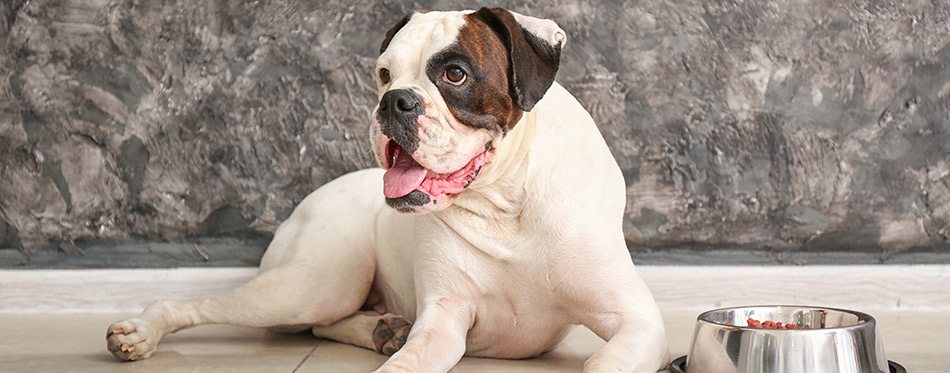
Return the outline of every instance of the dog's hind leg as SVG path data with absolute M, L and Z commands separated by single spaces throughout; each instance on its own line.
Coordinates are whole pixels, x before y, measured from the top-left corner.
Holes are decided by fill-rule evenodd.
M 183 329 L 204 324 L 227 324 L 257 327 L 265 327 L 330 324 L 357 311 L 363 300 L 356 296 L 345 294 L 346 289 L 355 284 L 341 284 L 314 278 L 313 269 L 298 265 L 278 268 L 261 274 L 226 296 L 198 301 L 158 301 L 149 306 L 137 317 L 112 324 L 107 331 L 108 349 L 120 360 L 136 360 L 149 357 L 154 351 L 159 340 L 165 335 Z M 325 284 L 326 288 L 314 286 L 321 283 Z M 351 288 L 354 294 L 360 293 L 358 289 Z M 351 280 L 357 275 L 347 274 Z M 310 284 L 297 283 L 302 280 Z
M 312 328 L 312 332 L 316 337 L 324 338 L 373 350 L 386 355 L 391 355 L 400 349 L 405 343 L 412 324 L 410 320 L 405 317 L 389 313 L 381 315 L 373 311 L 361 311 L 327 326 L 317 326 Z
M 158 341 L 165 335 L 183 329 L 203 324 L 227 324 L 257 327 L 268 327 L 330 325 L 358 311 L 369 293 L 376 269 L 373 245 L 376 215 L 383 204 L 379 181 L 381 175 L 360 172 L 342 177 L 321 188 L 306 198 L 277 232 L 262 262 L 261 273 L 246 284 L 223 297 L 196 301 L 159 301 L 149 306 L 137 317 L 112 324 L 107 331 L 107 348 L 120 360 L 136 360 L 149 357 L 155 351 Z

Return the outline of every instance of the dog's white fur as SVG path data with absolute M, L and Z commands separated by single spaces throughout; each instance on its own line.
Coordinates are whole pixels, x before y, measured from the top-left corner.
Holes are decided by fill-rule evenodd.
M 585 363 L 585 372 L 653 372 L 663 368 L 669 360 L 662 318 L 650 293 L 636 273 L 621 230 L 626 189 L 621 172 L 588 112 L 556 82 L 539 103 L 496 143 L 494 155 L 469 188 L 440 210 L 427 214 L 401 214 L 386 206 L 381 188 L 383 171 L 376 169 L 354 172 L 332 181 L 307 196 L 277 231 L 261 263 L 260 275 L 227 296 L 195 302 L 160 301 L 147 308 L 140 316 L 110 325 L 107 337 L 110 351 L 122 359 L 133 360 L 150 357 L 162 335 L 200 324 L 218 323 L 297 330 L 311 329 L 315 335 L 373 349 L 373 330 L 381 320 L 390 323 L 397 314 L 413 321 L 406 343 L 377 371 L 382 372 L 447 372 L 464 355 L 509 358 L 532 357 L 556 347 L 572 324 L 583 324 L 609 342 Z M 436 90 L 401 70 L 424 69 L 427 50 L 420 56 L 412 42 L 437 48 L 451 41 L 453 14 L 425 13 L 444 29 L 416 40 L 394 38 L 390 48 L 396 58 L 381 61 L 395 73 L 392 85 L 379 91 L 415 85 L 429 93 L 428 104 L 445 106 Z M 528 30 L 563 44 L 563 32 L 553 22 L 517 15 L 522 23 L 541 25 Z M 375 309 L 386 313 L 359 311 L 371 294 L 382 299 Z M 471 133 L 450 132 L 459 141 Z

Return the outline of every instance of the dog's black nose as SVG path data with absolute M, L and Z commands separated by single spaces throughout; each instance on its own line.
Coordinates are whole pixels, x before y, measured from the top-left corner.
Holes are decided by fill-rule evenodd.
M 412 113 L 421 107 L 421 101 L 418 96 L 418 95 L 411 91 L 403 89 L 394 89 L 384 94 L 379 104 L 379 113 L 389 112 L 391 108 L 393 112 L 389 115 L 404 115 Z
M 411 153 L 417 148 L 417 141 L 416 134 L 418 129 L 417 118 L 425 112 L 422 106 L 422 98 L 416 93 L 407 89 L 396 89 L 386 92 L 380 100 L 377 112 L 377 119 L 380 124 L 380 129 L 383 134 L 395 140 L 398 144 Z

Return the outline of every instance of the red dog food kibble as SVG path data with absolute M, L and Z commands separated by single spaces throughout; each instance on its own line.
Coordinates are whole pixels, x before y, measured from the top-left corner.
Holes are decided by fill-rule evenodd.
M 776 322 L 768 321 L 761 322 L 757 320 L 752 318 L 747 318 L 747 327 L 760 328 L 783 329 L 811 329 L 811 327 L 800 327 L 794 324 L 788 324 L 784 325 L 780 322 L 774 323 Z M 732 325 L 729 323 L 724 323 L 727 325 Z

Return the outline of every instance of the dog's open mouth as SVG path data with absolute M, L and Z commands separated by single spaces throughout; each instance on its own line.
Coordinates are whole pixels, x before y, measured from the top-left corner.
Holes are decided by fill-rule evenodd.
M 432 197 L 437 197 L 443 195 L 460 193 L 475 179 L 482 166 L 487 162 L 489 155 L 489 149 L 475 156 L 463 167 L 453 172 L 441 174 L 430 171 L 421 165 L 406 151 L 394 141 L 390 139 L 387 145 L 387 164 L 388 168 L 384 175 L 384 195 L 388 198 L 398 198 L 406 196 L 417 190 L 425 193 Z

